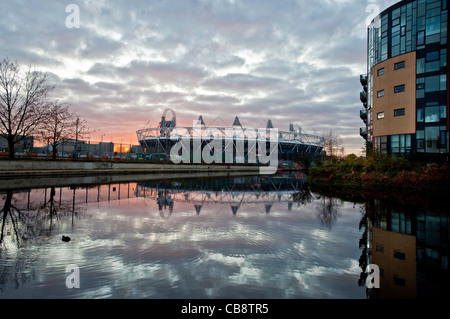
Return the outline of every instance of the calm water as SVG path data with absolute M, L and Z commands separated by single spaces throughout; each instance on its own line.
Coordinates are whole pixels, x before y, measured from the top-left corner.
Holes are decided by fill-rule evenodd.
M 341 298 L 345 299 L 406 297 L 411 298 L 446 294 L 441 280 L 448 277 L 448 215 L 439 205 L 435 207 L 419 201 L 413 203 L 408 199 L 403 203 L 397 198 L 373 198 L 363 195 L 336 194 L 329 190 L 311 190 L 304 185 L 304 174 L 267 177 L 221 177 L 202 179 L 145 180 L 142 176 L 134 181 L 98 183 L 93 178 L 70 181 L 46 180 L 41 187 L 26 188 L 27 181 L 12 181 L 4 183 L 0 192 L 1 222 L 0 269 L 0 298 L 270 298 Z M 362 273 L 369 262 L 380 266 L 380 289 L 366 289 Z M 79 272 L 79 288 L 67 288 L 67 265 L 77 265 Z M 71 237 L 70 243 L 61 241 L 63 235 Z M 14 184 L 21 185 L 21 189 L 14 189 Z

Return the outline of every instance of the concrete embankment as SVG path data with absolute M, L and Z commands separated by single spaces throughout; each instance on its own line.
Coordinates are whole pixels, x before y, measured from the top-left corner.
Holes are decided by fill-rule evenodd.
M 7 190 L 16 190 L 53 187 L 77 187 L 93 185 L 113 184 L 124 183 L 142 182 L 160 180 L 172 180 L 206 178 L 220 178 L 250 176 L 254 176 L 256 173 L 237 172 L 239 171 L 232 171 L 228 172 L 193 172 L 163 173 L 124 174 L 110 175 L 74 176 L 45 176 L 33 178 L 20 177 L 12 179 L 8 178 L 0 178 L 0 192 Z
M 8 161 L 4 160 L 0 162 L 0 190 L 13 189 L 70 185 L 79 185 L 105 183 L 117 183 L 134 181 L 134 182 L 159 179 L 202 178 L 214 177 L 235 176 L 255 175 L 259 173 L 259 168 L 255 166 L 202 165 L 133 163 L 107 162 L 67 161 L 42 161 L 44 160 L 28 161 L 21 160 L 13 161 Z
M 144 163 L 103 162 L 73 161 L 62 161 L 24 160 L 8 161 L 4 160 L 0 162 L 0 178 L 40 177 L 47 176 L 81 176 L 104 175 L 135 174 L 166 173 L 214 172 L 250 172 L 257 173 L 260 169 L 256 166 L 215 165 L 160 164 Z

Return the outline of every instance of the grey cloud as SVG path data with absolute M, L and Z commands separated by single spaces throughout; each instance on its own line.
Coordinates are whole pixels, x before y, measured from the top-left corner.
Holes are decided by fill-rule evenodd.
M 163 82 L 184 82 L 185 84 L 189 84 L 200 81 L 207 76 L 207 72 L 201 68 L 197 67 L 192 67 L 176 63 L 151 62 L 147 61 L 131 61 L 128 65 L 121 67 L 117 67 L 112 64 L 97 63 L 90 68 L 87 72 L 87 74 L 94 75 L 111 76 L 116 78 L 133 79 L 138 78 L 141 82 L 144 79 L 152 79 Z
M 217 95 L 200 95 L 195 98 L 195 100 L 199 102 L 212 103 L 221 103 L 232 104 L 236 104 L 240 102 L 240 100 L 236 98 L 231 96 Z
M 281 127 L 287 127 L 289 121 L 299 120 L 307 130 L 333 128 L 346 137 L 346 142 L 353 145 L 363 143 L 358 133 L 360 105 L 358 95 L 360 90 L 358 68 L 365 71 L 365 26 L 367 1 L 308 1 L 304 0 L 290 1 L 256 0 L 250 1 L 151 1 L 134 0 L 126 2 L 110 1 L 80 1 L 81 29 L 67 29 L 64 24 L 67 15 L 64 2 L 51 1 L 29 2 L 2 2 L 3 18 L 0 22 L 0 52 L 19 63 L 55 69 L 49 77 L 56 86 L 55 97 L 68 101 L 91 118 L 91 122 L 104 128 L 115 127 L 114 121 L 129 121 L 127 127 L 134 127 L 139 120 L 158 118 L 166 105 L 174 107 L 181 122 L 185 116 L 188 122 L 200 114 L 212 119 L 220 116 L 230 121 L 235 114 L 242 114 L 244 120 L 259 122 L 269 116 Z M 71 59 L 75 65 L 84 61 L 89 67 L 85 73 L 81 69 L 78 75 L 63 76 L 56 69 Z M 377 5 L 383 9 L 397 0 L 378 0 Z
M 220 91 L 227 91 L 243 93 L 252 93 L 252 91 L 267 90 L 273 90 L 282 86 L 282 82 L 276 78 L 262 77 L 255 76 L 248 74 L 236 74 L 229 74 L 223 77 L 214 77 L 206 80 L 203 84 L 203 86 L 210 89 L 214 89 Z

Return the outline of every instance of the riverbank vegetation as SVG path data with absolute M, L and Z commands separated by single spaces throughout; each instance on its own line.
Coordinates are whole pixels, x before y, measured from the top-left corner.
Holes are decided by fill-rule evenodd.
M 450 177 L 449 170 L 449 166 L 447 162 L 433 163 L 417 161 L 413 161 L 388 154 L 376 152 L 368 152 L 366 156 L 356 156 L 354 153 L 343 157 L 331 157 L 315 160 L 308 170 L 308 182 L 311 184 L 343 185 L 357 187 L 401 188 L 408 189 L 426 189 L 430 190 L 437 189 L 449 189 L 449 183 Z

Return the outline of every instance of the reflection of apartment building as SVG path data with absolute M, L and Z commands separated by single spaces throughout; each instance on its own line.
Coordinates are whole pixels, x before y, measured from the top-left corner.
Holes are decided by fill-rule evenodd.
M 361 83 L 365 89 L 359 95 L 364 108 L 359 115 L 366 125 L 359 132 L 374 149 L 382 152 L 399 154 L 416 157 L 421 154 L 449 153 L 449 121 L 448 54 L 447 23 L 448 17 L 447 0 L 403 0 L 391 6 L 376 16 L 368 27 L 368 51 L 367 74 L 361 75 Z
M 376 293 L 381 295 L 382 298 L 417 298 L 416 263 L 416 237 L 409 235 L 383 230 L 373 226 L 372 233 L 372 262 L 380 267 L 380 291 Z
M 387 207 L 377 207 L 375 210 L 385 212 L 376 219 L 372 221 L 371 248 L 372 263 L 377 264 L 380 269 L 380 288 L 374 291 L 373 297 L 388 298 L 407 298 L 448 296 L 450 291 L 447 286 L 449 279 L 449 271 L 448 267 L 450 215 L 443 208 L 441 212 L 432 212 L 424 210 L 416 211 L 412 209 L 406 212 L 396 211 Z

